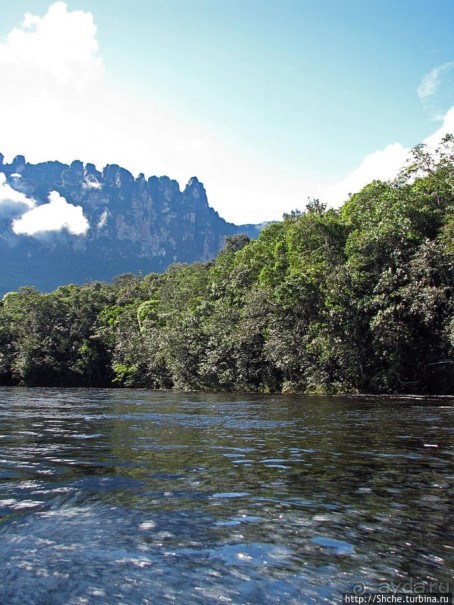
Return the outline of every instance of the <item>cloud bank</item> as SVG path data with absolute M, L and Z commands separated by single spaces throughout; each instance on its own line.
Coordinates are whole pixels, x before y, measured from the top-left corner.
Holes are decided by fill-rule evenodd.
M 307 197 L 318 197 L 336 206 L 373 178 L 392 179 L 402 164 L 407 150 L 397 141 L 368 155 L 354 171 L 339 183 L 316 183 L 290 174 L 279 174 L 271 167 L 259 164 L 243 152 L 225 145 L 209 132 L 169 114 L 151 99 L 137 99 L 110 83 L 101 57 L 95 22 L 91 13 L 78 10 L 70 11 L 64 2 L 54 2 L 43 16 L 26 15 L 21 26 L 12 30 L 0 47 L 0 81 L 9 94 L 0 96 L 0 127 L 2 151 L 12 157 L 23 152 L 32 163 L 55 159 L 70 164 L 75 158 L 94 163 L 99 167 L 112 163 L 120 164 L 136 175 L 140 172 L 150 175 L 166 174 L 185 184 L 194 173 L 205 183 L 211 205 L 226 219 L 236 223 L 280 219 L 283 212 L 303 207 Z M 435 99 L 452 74 L 453 62 L 435 68 L 423 78 L 418 89 L 419 98 L 425 102 Z M 53 214 L 38 207 L 31 210 L 33 221 L 51 221 Z M 432 141 L 452 122 L 453 114 L 448 106 L 441 129 L 428 138 Z M 84 225 L 72 210 L 71 222 L 50 223 L 70 225 L 74 233 Z M 24 217 L 14 227 L 19 230 L 31 227 L 31 218 Z M 62 203 L 51 200 L 48 207 L 62 210 Z

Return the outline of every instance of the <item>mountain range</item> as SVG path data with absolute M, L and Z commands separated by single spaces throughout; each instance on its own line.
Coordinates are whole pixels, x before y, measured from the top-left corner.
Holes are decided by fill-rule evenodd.
M 194 176 L 182 191 L 178 182 L 165 176 L 147 178 L 141 173 L 136 179 L 129 171 L 115 164 L 108 165 L 100 172 L 95 165 L 76 160 L 69 165 L 56 161 L 31 164 L 19 155 L 9 164 L 4 162 L 4 156 L 0 153 L 0 252 L 2 263 L 0 274 L 0 295 L 23 286 L 33 286 L 42 291 L 49 291 L 68 283 L 83 283 L 94 280 L 108 280 L 121 273 L 162 272 L 172 263 L 181 262 L 207 261 L 216 256 L 228 236 L 243 233 L 252 238 L 257 236 L 263 225 L 235 225 L 224 220 L 209 204 L 203 184 Z

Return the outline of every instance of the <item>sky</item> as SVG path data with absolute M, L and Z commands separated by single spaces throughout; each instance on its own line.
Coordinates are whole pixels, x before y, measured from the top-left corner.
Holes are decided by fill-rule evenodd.
M 205 186 L 210 204 L 224 218 L 237 224 L 279 220 L 284 212 L 304 208 L 308 198 L 316 197 L 334 207 L 372 180 L 393 178 L 407 157 L 410 148 L 420 143 L 434 144 L 445 132 L 454 132 L 454 2 L 450 0 L 138 0 L 70 0 L 66 2 L 43 0 L 3 0 L 0 6 L 0 150 L 8 161 L 20 153 L 33 163 L 50 160 L 94 162 L 100 170 L 108 163 L 120 164 L 136 175 L 166 175 L 179 181 L 181 189 L 195 175 Z M 49 221 L 58 214 L 60 223 L 75 233 L 83 233 L 83 215 L 70 201 L 53 195 L 46 209 L 37 208 L 33 200 L 20 201 L 30 214 L 16 220 L 16 233 L 26 233 L 33 229 L 30 220 Z M 0 197 L 5 198 L 8 186 L 0 177 Z

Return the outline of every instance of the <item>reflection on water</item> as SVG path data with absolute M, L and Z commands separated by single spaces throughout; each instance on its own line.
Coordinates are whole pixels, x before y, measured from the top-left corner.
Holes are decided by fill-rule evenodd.
M 454 554 L 452 535 L 452 475 L 453 399 L 423 399 L 238 396 L 102 390 L 0 389 L 0 602 L 9 605 L 111 603 L 135 604 L 195 603 L 275 604 L 340 603 L 340 595 L 358 581 L 372 588 L 383 582 L 451 583 Z

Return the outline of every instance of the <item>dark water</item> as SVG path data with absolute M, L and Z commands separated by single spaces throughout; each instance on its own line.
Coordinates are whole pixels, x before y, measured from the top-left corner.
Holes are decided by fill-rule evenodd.
M 359 582 L 372 589 L 381 583 L 452 583 L 454 554 L 452 505 L 453 493 L 453 399 L 282 397 L 252 397 L 103 390 L 0 389 L 0 603 L 9 605 L 218 603 L 257 604 L 341 603 L 341 593 Z

